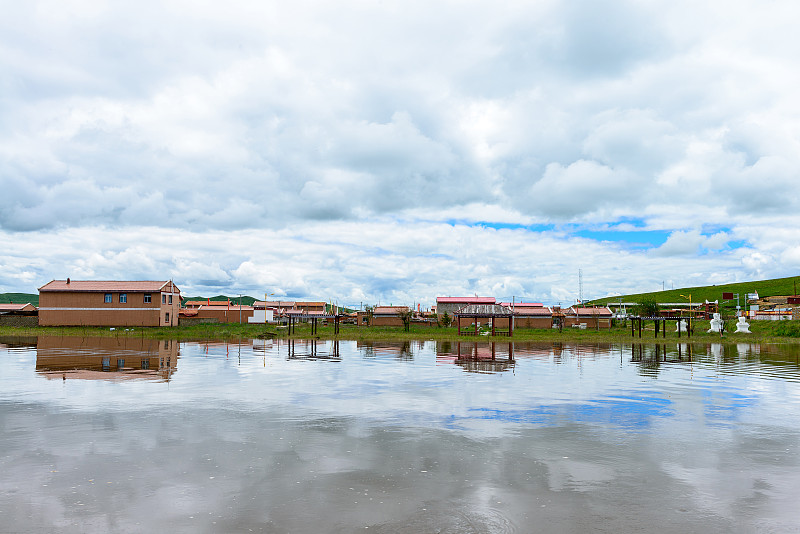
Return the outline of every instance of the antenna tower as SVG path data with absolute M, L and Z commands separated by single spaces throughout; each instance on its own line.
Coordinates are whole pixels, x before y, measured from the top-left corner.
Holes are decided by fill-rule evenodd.
M 583 304 L 583 288 L 582 273 L 582 269 L 579 269 L 578 275 L 579 279 L 579 303 Z

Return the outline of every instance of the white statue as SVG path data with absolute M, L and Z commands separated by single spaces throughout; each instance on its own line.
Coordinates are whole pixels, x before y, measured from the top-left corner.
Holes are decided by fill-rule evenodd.
M 680 320 L 679 320 L 676 326 L 676 332 L 687 332 L 687 321 L 683 319 L 682 319 Z
M 710 328 L 706 333 L 721 333 L 723 328 L 723 322 L 719 313 L 714 313 L 711 321 L 710 322 Z
M 749 329 L 749 324 L 744 316 L 740 316 L 736 325 L 736 329 L 735 333 L 751 333 Z

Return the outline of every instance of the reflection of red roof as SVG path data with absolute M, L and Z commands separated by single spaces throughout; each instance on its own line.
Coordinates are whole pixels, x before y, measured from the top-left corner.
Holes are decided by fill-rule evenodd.
M 80 281 L 72 280 L 68 284 L 66 280 L 54 280 L 39 288 L 39 292 L 48 291 L 96 292 L 112 291 L 119 292 L 157 292 L 162 290 L 165 286 L 169 284 L 169 281 Z
M 437 303 L 441 303 L 482 304 L 495 304 L 496 302 L 495 297 L 437 297 Z

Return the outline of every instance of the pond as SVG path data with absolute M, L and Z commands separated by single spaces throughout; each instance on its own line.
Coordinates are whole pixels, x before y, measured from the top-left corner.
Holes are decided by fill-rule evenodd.
M 0 532 L 378 532 L 382 533 L 623 532 L 797 532 L 800 519 L 796 498 L 800 482 L 800 347 L 793 345 L 713 344 L 567 344 L 315 341 L 242 340 L 230 343 L 188 343 L 137 338 L 0 338 Z

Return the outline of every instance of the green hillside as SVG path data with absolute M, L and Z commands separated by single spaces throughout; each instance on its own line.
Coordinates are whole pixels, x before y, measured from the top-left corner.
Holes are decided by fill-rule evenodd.
M 603 304 L 619 302 L 637 302 L 650 299 L 660 303 L 671 302 L 687 302 L 690 295 L 692 302 L 713 301 L 718 300 L 722 303 L 722 293 L 738 293 L 740 297 L 740 304 L 744 305 L 745 293 L 758 293 L 760 297 L 783 295 L 794 295 L 800 288 L 800 276 L 767 280 L 685 288 L 670 290 L 610 297 L 595 299 L 592 304 Z
M 39 303 L 39 298 L 38 294 L 16 293 L 0 293 L 0 303 L 6 303 L 23 304 L 30 303 L 38 307 Z

